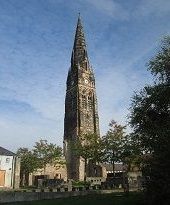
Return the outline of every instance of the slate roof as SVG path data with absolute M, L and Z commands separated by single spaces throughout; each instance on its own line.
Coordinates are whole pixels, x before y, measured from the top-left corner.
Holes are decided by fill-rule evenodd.
M 15 156 L 16 154 L 2 147 L 0 147 L 0 155 L 9 156 Z

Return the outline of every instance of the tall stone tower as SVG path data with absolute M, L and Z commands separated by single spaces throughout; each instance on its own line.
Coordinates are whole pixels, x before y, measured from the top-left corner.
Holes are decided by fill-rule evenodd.
M 74 144 L 80 135 L 86 133 L 95 133 L 99 135 L 99 122 L 97 104 L 97 100 L 95 88 L 95 80 L 93 72 L 89 62 L 86 45 L 85 38 L 81 21 L 80 17 L 79 15 L 78 19 L 75 37 L 72 53 L 71 60 L 71 66 L 68 72 L 67 83 L 66 95 L 65 102 L 65 108 L 64 131 L 64 147 L 66 160 L 67 170 L 68 179 L 83 180 L 84 178 L 84 163 L 83 159 L 76 157 L 73 150 L 71 145 Z

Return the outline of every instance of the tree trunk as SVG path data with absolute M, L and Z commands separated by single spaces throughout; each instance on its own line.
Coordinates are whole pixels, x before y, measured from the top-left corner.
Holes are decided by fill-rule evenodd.
M 115 176 L 115 163 L 116 162 L 112 161 L 112 166 L 113 172 L 113 176 Z
M 45 164 L 43 168 L 44 175 L 45 177 L 46 170 L 46 166 Z
M 113 174 L 114 177 L 115 175 L 115 159 L 114 161 L 115 155 L 113 150 L 113 156 L 112 160 L 113 158 L 112 162 Z
M 84 180 L 86 183 L 87 175 L 87 159 L 85 159 L 85 163 L 84 174 Z
M 29 186 L 29 173 L 28 171 L 25 175 L 25 186 Z

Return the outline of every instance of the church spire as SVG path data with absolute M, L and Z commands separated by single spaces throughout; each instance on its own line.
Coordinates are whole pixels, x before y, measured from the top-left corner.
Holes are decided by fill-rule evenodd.
M 78 180 L 82 181 L 86 177 L 84 160 L 76 155 L 72 145 L 79 141 L 80 134 L 95 133 L 99 136 L 99 122 L 97 104 L 97 98 L 95 88 L 95 80 L 93 72 L 89 64 L 88 60 L 87 51 L 83 29 L 80 16 L 79 15 L 78 19 L 75 37 L 72 54 L 71 63 L 71 67 L 69 70 L 67 80 L 67 85 L 65 103 L 64 133 L 64 151 L 66 159 L 67 175 L 69 180 L 70 179 Z M 91 169 L 92 171 L 94 167 L 88 164 L 89 171 L 88 176 L 91 177 L 95 174 L 90 172 Z
M 86 47 L 85 37 L 82 24 L 81 20 L 80 13 L 79 14 L 77 24 L 75 36 L 73 50 L 72 52 L 71 63 L 73 67 L 79 65 L 84 67 L 83 65 L 87 64 L 88 62 L 87 48 Z

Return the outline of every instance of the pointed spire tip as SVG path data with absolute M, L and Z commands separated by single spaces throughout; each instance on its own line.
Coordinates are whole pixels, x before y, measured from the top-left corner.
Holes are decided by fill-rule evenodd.
M 78 16 L 78 22 L 81 21 L 81 15 L 79 11 Z

